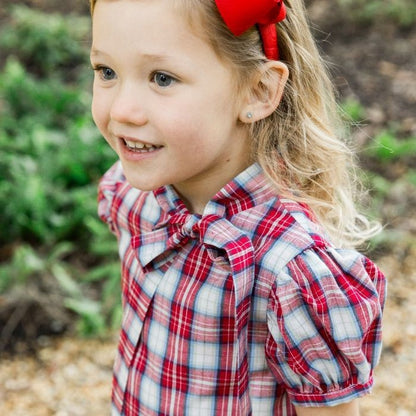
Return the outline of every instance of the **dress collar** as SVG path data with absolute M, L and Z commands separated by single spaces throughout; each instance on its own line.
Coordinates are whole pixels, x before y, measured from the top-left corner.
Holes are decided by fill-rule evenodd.
M 230 218 L 236 214 L 251 208 L 271 198 L 275 192 L 265 176 L 264 172 L 258 163 L 254 163 L 238 175 L 215 194 L 205 207 L 202 217 L 209 215 L 216 215 L 220 217 Z M 154 195 L 163 212 L 169 216 L 176 215 L 189 215 L 190 213 L 173 186 L 169 185 L 160 188 L 154 191 Z M 201 217 L 199 214 L 195 216 Z

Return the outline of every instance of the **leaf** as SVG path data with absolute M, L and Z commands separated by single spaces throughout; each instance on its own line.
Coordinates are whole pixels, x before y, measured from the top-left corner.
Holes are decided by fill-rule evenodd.
M 69 296 L 75 298 L 79 298 L 82 296 L 82 292 L 80 286 L 70 275 L 63 266 L 57 263 L 53 263 L 51 267 L 51 271 L 53 275 L 57 281 L 64 292 Z

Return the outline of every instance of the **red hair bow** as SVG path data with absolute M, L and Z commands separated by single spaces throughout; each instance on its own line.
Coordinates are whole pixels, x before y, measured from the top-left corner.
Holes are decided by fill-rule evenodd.
M 253 26 L 257 24 L 262 38 L 264 52 L 268 59 L 278 60 L 279 56 L 277 44 L 277 36 L 275 24 L 285 19 L 286 15 L 286 9 L 283 0 L 215 0 L 218 9 L 225 23 L 232 33 L 237 37 Z

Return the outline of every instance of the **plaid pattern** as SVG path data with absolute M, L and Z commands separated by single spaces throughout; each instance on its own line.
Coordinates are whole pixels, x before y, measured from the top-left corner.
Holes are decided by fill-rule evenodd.
M 125 181 L 121 166 L 118 162 L 104 175 L 99 188 L 99 214 L 117 236 L 122 264 L 122 292 L 124 312 L 118 352 L 114 369 L 112 415 L 183 415 L 296 415 L 293 405 L 322 406 L 341 404 L 367 393 L 372 385 L 372 369 L 378 362 L 381 345 L 381 320 L 385 286 L 384 276 L 372 262 L 355 251 L 334 249 L 326 240 L 305 206 L 277 196 L 257 164 L 252 165 L 221 190 L 208 204 L 202 216 L 190 214 L 172 187 L 164 187 L 152 192 L 140 192 Z

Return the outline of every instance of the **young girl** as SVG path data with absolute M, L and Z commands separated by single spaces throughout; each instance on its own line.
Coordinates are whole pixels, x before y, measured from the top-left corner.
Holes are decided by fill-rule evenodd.
M 122 295 L 124 314 L 114 373 L 112 410 L 114 415 L 232 415 L 358 415 L 357 399 L 370 391 L 373 383 L 372 370 L 379 360 L 385 281 L 377 266 L 351 248 L 376 232 L 356 210 L 353 203 L 353 158 L 344 144 L 337 138 L 336 109 L 330 84 L 307 25 L 302 0 L 91 0 L 93 22 L 92 65 L 95 70 L 93 116 L 98 128 L 120 159 L 105 175 L 100 183 L 99 212 L 118 238 L 122 267 Z

